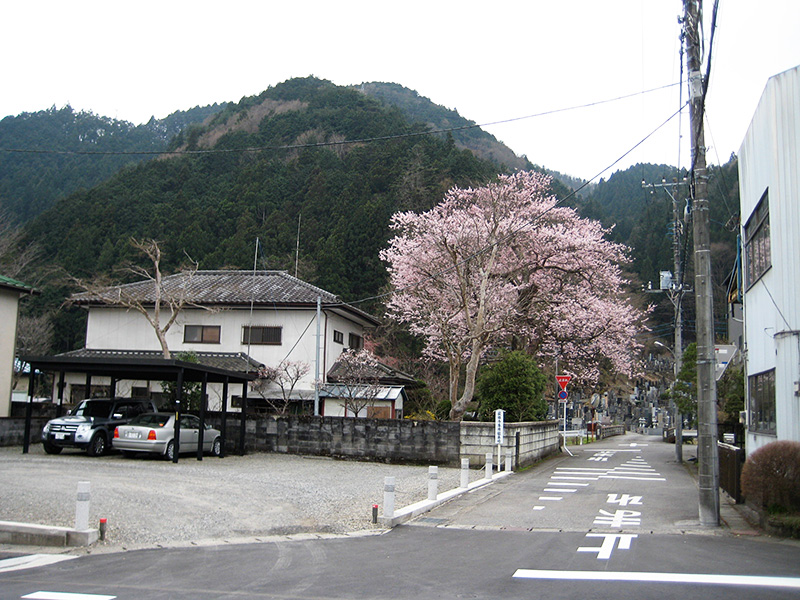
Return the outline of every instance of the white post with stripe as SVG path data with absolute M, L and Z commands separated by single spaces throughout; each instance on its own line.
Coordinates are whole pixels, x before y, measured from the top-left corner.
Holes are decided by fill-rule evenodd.
M 90 490 L 91 488 L 89 481 L 78 482 L 77 491 L 75 521 L 75 529 L 78 531 L 85 531 L 89 529 L 89 514 L 91 494 Z

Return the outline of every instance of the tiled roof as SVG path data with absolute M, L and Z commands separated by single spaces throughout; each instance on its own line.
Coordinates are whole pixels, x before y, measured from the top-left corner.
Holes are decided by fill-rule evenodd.
M 410 375 L 383 363 L 378 362 L 368 377 L 377 381 L 384 385 L 397 385 L 411 387 L 416 387 L 420 384 Z M 334 383 L 339 383 L 346 375 L 344 370 L 340 361 L 336 361 L 329 370 L 327 376 L 328 381 Z
M 205 366 L 231 371 L 254 372 L 265 366 L 245 353 L 201 352 L 195 352 L 198 363 Z M 85 348 L 57 355 L 61 357 L 74 358 L 101 359 L 118 358 L 151 360 L 164 358 L 162 352 L 158 351 L 128 350 L 98 349 L 88 349 Z M 172 353 L 173 359 L 180 360 L 180 351 Z
M 165 292 L 173 296 L 184 296 L 189 303 L 203 305 L 270 304 L 315 304 L 319 296 L 323 303 L 340 302 L 336 296 L 290 275 L 284 271 L 268 271 L 219 270 L 209 271 L 184 272 L 164 277 L 161 283 Z M 121 294 L 130 299 L 146 304 L 155 302 L 155 286 L 151 280 L 109 287 L 97 292 L 86 292 L 73 295 L 72 302 L 79 304 L 112 303 Z
M 33 288 L 34 287 L 6 276 L 0 275 L 0 287 L 8 288 L 24 292 L 33 293 L 39 293 Z

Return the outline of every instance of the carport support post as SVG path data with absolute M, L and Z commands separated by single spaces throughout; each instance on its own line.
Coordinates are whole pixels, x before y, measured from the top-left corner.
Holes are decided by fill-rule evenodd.
M 222 398 L 221 436 L 221 441 L 220 458 L 223 458 L 225 454 L 225 450 L 227 431 L 227 403 L 228 395 L 229 377 L 226 376 L 223 383 Z
M 201 398 L 199 410 L 200 428 L 198 432 L 197 460 L 202 462 L 203 458 L 204 431 L 205 427 L 205 415 L 207 400 L 206 396 L 208 379 L 208 374 L 204 371 L 201 386 Z
M 24 434 L 23 439 L 23 454 L 27 454 L 29 450 L 30 438 L 30 433 L 32 418 L 32 405 L 34 392 L 35 372 L 35 368 L 33 364 L 30 365 L 29 380 L 28 401 L 26 405 Z
M 247 416 L 247 394 L 248 382 L 244 381 L 242 385 L 242 397 L 240 430 L 239 447 L 239 455 L 243 456 L 245 453 L 246 418 Z
M 63 408 L 64 390 L 66 385 L 65 378 L 65 371 L 61 370 L 59 375 L 58 388 L 58 404 L 56 416 L 61 417 L 63 413 Z
M 173 463 L 178 463 L 180 446 L 180 421 L 181 411 L 182 391 L 184 376 L 184 369 L 180 368 L 177 374 L 175 408 L 174 433 L 174 450 Z

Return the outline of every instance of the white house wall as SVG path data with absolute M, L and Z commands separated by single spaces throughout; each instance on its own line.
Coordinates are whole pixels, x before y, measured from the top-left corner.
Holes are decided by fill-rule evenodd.
M 0 323 L 2 323 L 2 335 L 0 335 L 0 417 L 6 417 L 10 415 L 13 372 L 16 340 L 16 330 L 18 315 L 19 291 L 0 288 Z
M 747 223 L 765 191 L 769 189 L 771 267 L 744 295 L 746 355 L 746 371 L 749 376 L 775 368 L 776 380 L 776 410 L 777 439 L 800 440 L 800 399 L 795 392 L 800 376 L 800 245 L 800 124 L 800 66 L 770 78 L 739 152 L 740 194 L 742 224 Z M 748 432 L 747 453 L 774 440 L 776 436 L 760 435 Z
M 310 367 L 307 374 L 299 383 L 296 389 L 308 392 L 314 390 L 316 351 L 316 311 L 312 309 L 255 309 L 251 317 L 249 309 L 230 309 L 213 312 L 195 308 L 184 310 L 167 334 L 168 345 L 172 354 L 184 351 L 207 352 L 241 352 L 266 365 L 276 366 L 283 360 L 304 362 Z M 156 334 L 144 317 L 137 312 L 108 307 L 93 307 L 88 311 L 86 349 L 141 350 L 161 350 Z M 320 328 L 323 335 L 320 370 L 322 379 L 345 348 L 352 333 L 363 337 L 363 327 L 331 311 L 323 311 Z M 282 326 L 282 341 L 281 345 L 243 344 L 242 327 L 247 326 Z M 220 343 L 184 343 L 184 325 L 220 325 Z M 343 333 L 343 343 L 334 342 L 334 329 Z

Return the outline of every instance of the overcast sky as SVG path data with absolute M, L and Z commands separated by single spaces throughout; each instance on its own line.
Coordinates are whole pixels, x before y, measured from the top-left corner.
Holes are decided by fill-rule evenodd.
M 312 75 L 345 85 L 371 81 L 397 82 L 477 123 L 490 123 L 606 100 L 676 83 L 680 76 L 678 17 L 683 13 L 681 0 L 384 1 L 150 0 L 17 0 L 0 6 L 1 117 L 66 105 L 137 123 L 195 106 L 242 99 L 290 78 Z M 739 148 L 768 77 L 800 64 L 800 0 L 720 0 L 707 110 L 708 162 L 724 162 Z M 679 85 L 602 105 L 489 126 L 485 129 L 534 163 L 587 179 L 602 173 L 679 108 Z M 683 140 L 679 142 L 678 117 L 604 174 L 641 162 L 689 165 L 688 112 L 682 117 Z M 705 0 L 706 22 L 709 26 L 713 1 Z

